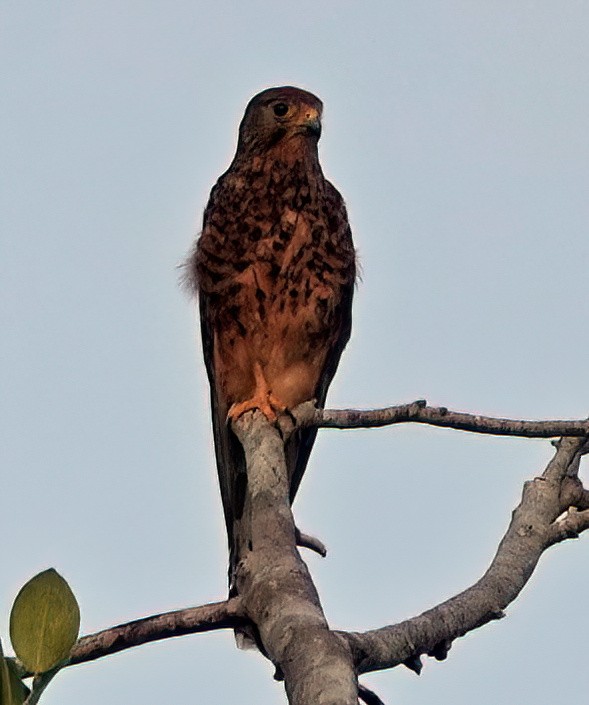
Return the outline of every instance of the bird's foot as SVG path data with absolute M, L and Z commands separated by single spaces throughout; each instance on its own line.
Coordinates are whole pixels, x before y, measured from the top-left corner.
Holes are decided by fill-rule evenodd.
M 288 407 L 277 397 L 272 393 L 267 382 L 260 364 L 256 362 L 254 370 L 256 385 L 254 394 L 251 398 L 244 401 L 235 403 L 230 407 L 227 418 L 228 422 L 235 421 L 242 415 L 249 411 L 258 410 L 262 412 L 271 424 L 276 423 L 278 416 L 286 412 Z
M 287 408 L 278 398 L 268 391 L 264 394 L 259 394 L 245 401 L 233 404 L 230 408 L 227 417 L 228 422 L 236 420 L 245 413 L 249 411 L 258 410 L 263 413 L 270 423 L 274 424 L 277 420 L 278 416 L 286 412 Z

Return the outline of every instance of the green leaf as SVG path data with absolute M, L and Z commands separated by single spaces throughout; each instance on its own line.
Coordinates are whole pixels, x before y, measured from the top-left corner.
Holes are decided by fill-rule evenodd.
M 29 671 L 36 674 L 42 673 L 50 669 L 68 656 L 78 637 L 80 618 L 79 607 L 75 597 L 68 584 L 54 569 L 48 569 L 34 577 L 24 585 L 16 597 L 10 616 L 10 637 L 16 655 Z
M 0 705 L 22 705 L 30 691 L 19 678 L 15 670 L 12 662 L 4 658 L 0 641 Z

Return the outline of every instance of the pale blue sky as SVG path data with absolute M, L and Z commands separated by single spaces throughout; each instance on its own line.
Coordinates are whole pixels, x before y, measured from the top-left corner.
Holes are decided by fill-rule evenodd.
M 294 84 L 315 92 L 326 103 L 321 163 L 347 201 L 364 274 L 356 295 L 354 333 L 332 389 L 331 405 L 369 407 L 426 398 L 433 403 L 473 412 L 534 418 L 586 416 L 589 409 L 587 293 L 589 202 L 589 4 L 585 2 L 366 1 L 270 2 L 4 0 L 0 6 L 1 266 L 2 528 L 5 549 L 0 572 L 0 634 L 6 642 L 9 607 L 19 587 L 36 572 L 53 565 L 70 583 L 80 600 L 84 633 L 149 614 L 225 597 L 225 541 L 212 454 L 207 393 L 194 306 L 177 287 L 177 267 L 198 230 L 209 188 L 231 160 L 242 110 L 252 94 L 271 85 Z M 294 509 L 300 527 L 323 538 L 331 551 L 326 561 L 305 553 L 333 627 L 362 630 L 411 616 L 465 588 L 485 569 L 519 499 L 522 482 L 540 472 L 551 453 L 547 442 L 482 438 L 444 430 L 400 427 L 375 431 L 322 432 Z M 365 677 L 386 703 L 454 705 L 567 701 L 589 687 L 582 601 L 589 586 L 589 538 L 552 549 L 506 619 L 457 641 L 444 664 L 428 660 L 420 679 L 402 668 Z M 230 632 L 186 637 L 143 647 L 61 673 L 42 698 L 45 705 L 199 702 L 281 703 L 285 696 L 262 657 L 236 651 Z

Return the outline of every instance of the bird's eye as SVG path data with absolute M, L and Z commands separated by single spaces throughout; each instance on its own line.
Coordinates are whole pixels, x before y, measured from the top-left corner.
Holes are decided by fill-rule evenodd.
M 285 116 L 289 109 L 287 104 L 280 102 L 282 103 L 278 103 L 273 106 L 273 111 L 276 116 L 281 117 Z

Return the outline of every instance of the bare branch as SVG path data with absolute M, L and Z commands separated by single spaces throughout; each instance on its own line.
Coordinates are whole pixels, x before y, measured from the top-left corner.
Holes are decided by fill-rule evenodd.
M 239 597 L 225 601 L 151 616 L 120 625 L 80 638 L 72 650 L 68 665 L 73 665 L 93 660 L 130 648 L 150 642 L 190 634 L 240 626 L 247 622 L 242 615 Z
M 312 579 L 296 548 L 296 531 L 289 500 L 289 482 L 285 459 L 283 439 L 278 429 L 270 424 L 260 412 L 248 412 L 233 423 L 233 428 L 244 449 L 247 466 L 247 483 L 239 533 L 235 533 L 240 560 L 237 566 L 235 584 L 246 614 L 256 626 L 261 646 L 277 668 L 277 677 L 283 677 L 290 705 L 305 705 L 322 702 L 326 705 L 357 705 L 358 685 L 349 645 L 329 629 Z
M 567 420 L 528 421 L 515 419 L 497 418 L 451 411 L 444 407 L 428 407 L 425 400 L 418 400 L 413 403 L 370 410 L 347 409 L 343 410 L 317 409 L 311 401 L 301 405 L 292 412 L 301 427 L 310 426 L 341 429 L 379 427 L 389 425 L 412 422 L 485 434 L 538 438 L 569 436 L 589 436 L 589 420 Z
M 503 611 L 517 596 L 532 574 L 544 550 L 555 542 L 589 527 L 589 511 L 569 513 L 564 521 L 555 522 L 561 513 L 561 483 L 566 479 L 569 466 L 574 462 L 585 442 L 584 438 L 564 438 L 542 476 L 525 483 L 521 503 L 513 513 L 512 520 L 489 569 L 479 581 L 463 592 L 419 616 L 400 623 L 363 633 L 339 633 L 351 645 L 357 670 L 361 673 L 411 663 L 416 664 L 420 654 L 427 654 L 444 659 L 453 640 L 480 626 L 503 616 Z
M 60 665 L 49 670 L 34 677 L 32 688 L 23 705 L 37 705 L 44 691 L 62 667 Z
M 312 403 L 300 405 L 289 419 L 288 428 L 275 428 L 258 412 L 245 414 L 232 426 L 244 448 L 247 462 L 247 487 L 239 538 L 241 559 L 236 569 L 236 584 L 239 595 L 222 602 L 146 617 L 80 638 L 73 649 L 67 666 L 97 659 L 144 643 L 198 632 L 244 627 L 254 630 L 257 643 L 277 667 L 277 677 L 284 678 L 289 702 L 294 705 L 323 701 L 328 705 L 356 705 L 358 696 L 366 702 L 379 703 L 378 696 L 357 683 L 357 674 L 403 664 L 418 674 L 422 669 L 422 654 L 445 660 L 453 640 L 480 626 L 504 616 L 503 610 L 515 599 L 528 580 L 544 550 L 558 542 L 574 537 L 589 528 L 589 494 L 577 476 L 581 456 L 589 452 L 589 421 L 551 421 L 537 422 L 490 418 L 427 407 L 423 400 L 412 404 L 370 411 L 316 409 Z M 541 477 L 525 483 L 521 503 L 513 513 L 512 520 L 489 569 L 479 581 L 465 591 L 417 617 L 365 633 L 333 632 L 328 628 L 314 584 L 296 548 L 302 544 L 324 555 L 325 547 L 316 538 L 301 533 L 294 525 L 289 499 L 289 488 L 284 453 L 284 440 L 294 428 L 308 426 L 348 428 L 386 425 L 411 421 L 483 433 L 532 437 L 546 437 L 564 433 L 568 436 L 553 443 L 557 451 Z
M 563 517 L 558 519 L 552 526 L 549 539 L 550 545 L 555 544 L 567 539 L 576 538 L 584 531 L 589 528 L 589 510 L 578 511 L 575 507 L 571 507 Z
M 322 557 L 326 557 L 327 553 L 327 548 L 318 538 L 304 533 L 297 528 L 296 527 L 295 533 L 296 545 L 307 548 L 317 553 Z

